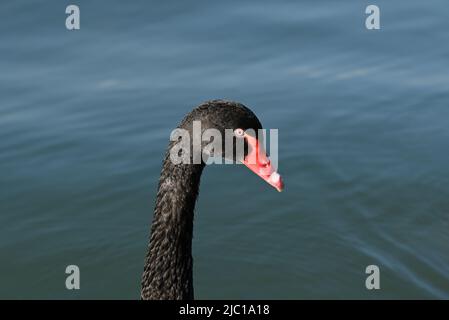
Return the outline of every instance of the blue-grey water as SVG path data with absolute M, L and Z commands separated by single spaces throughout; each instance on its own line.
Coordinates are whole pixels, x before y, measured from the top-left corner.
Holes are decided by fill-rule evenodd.
M 286 191 L 280 194 L 243 166 L 209 166 L 203 175 L 194 228 L 194 282 L 196 298 L 256 298 L 279 299 L 340 298 L 449 298 L 449 7 L 446 0 L 418 1 L 204 1 L 31 1 L 3 0 L 0 5 L 0 298 L 139 298 L 140 282 L 161 163 L 170 133 L 183 116 L 202 101 L 218 98 L 237 100 L 252 108 L 266 128 L 279 128 L 279 169 L 286 183 Z M 81 11 L 81 30 L 69 31 L 65 28 L 66 5 L 78 4 Z M 381 30 L 365 29 L 365 7 L 371 3 L 380 6 Z M 65 266 L 75 264 L 81 269 L 81 290 L 65 289 Z M 365 268 L 372 263 L 380 268 L 380 290 L 365 289 Z

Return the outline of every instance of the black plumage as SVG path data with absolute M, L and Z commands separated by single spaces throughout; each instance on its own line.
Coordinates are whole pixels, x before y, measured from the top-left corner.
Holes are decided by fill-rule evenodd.
M 173 164 L 168 153 L 175 142 L 170 142 L 163 164 L 159 183 L 149 245 L 142 280 L 141 299 L 168 299 L 172 300 L 185 299 L 190 300 L 194 298 L 192 267 L 192 239 L 194 212 L 195 204 L 199 190 L 200 180 L 205 164 Z M 261 129 L 262 127 L 258 119 L 251 110 L 239 103 L 220 100 L 213 100 L 200 105 L 191 111 L 182 121 L 178 127 L 192 132 L 192 122 L 200 119 L 203 131 L 209 128 L 214 128 L 218 130 L 225 136 L 225 129 Z

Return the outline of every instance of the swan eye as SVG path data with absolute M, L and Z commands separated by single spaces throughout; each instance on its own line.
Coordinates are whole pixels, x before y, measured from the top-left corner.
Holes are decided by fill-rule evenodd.
M 240 128 L 234 130 L 234 134 L 238 137 L 243 137 L 244 135 L 244 130 Z

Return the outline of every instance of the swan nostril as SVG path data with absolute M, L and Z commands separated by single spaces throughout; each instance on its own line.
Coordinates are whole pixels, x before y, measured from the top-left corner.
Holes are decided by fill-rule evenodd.
M 260 165 L 262 168 L 266 168 L 270 165 L 270 161 L 269 160 L 266 162 L 260 163 Z

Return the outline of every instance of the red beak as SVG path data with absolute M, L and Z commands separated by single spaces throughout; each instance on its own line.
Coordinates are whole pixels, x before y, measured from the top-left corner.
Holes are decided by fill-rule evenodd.
M 280 192 L 283 190 L 284 186 L 281 176 L 277 173 L 275 169 L 272 165 L 269 158 L 267 156 L 263 146 L 259 143 L 258 139 L 246 133 L 244 135 L 250 147 L 249 153 L 242 162 L 244 164 L 251 170 Z

